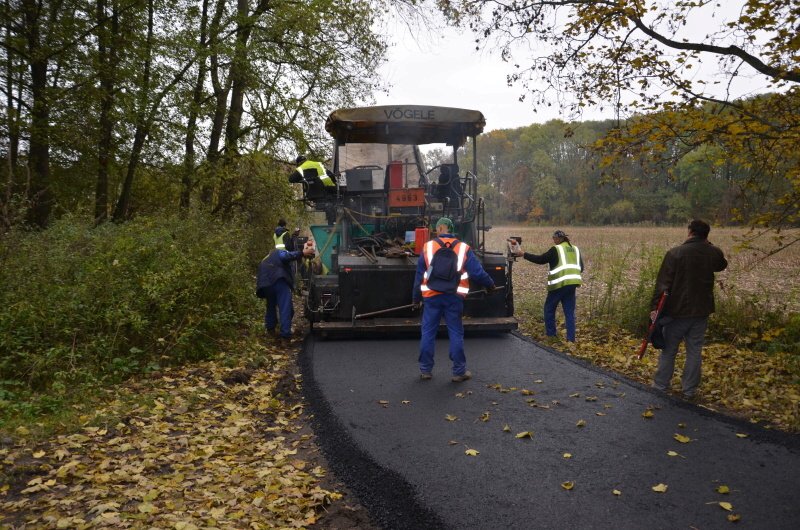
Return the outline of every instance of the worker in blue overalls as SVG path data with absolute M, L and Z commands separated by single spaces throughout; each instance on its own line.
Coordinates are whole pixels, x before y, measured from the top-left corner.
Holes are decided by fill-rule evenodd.
M 284 240 L 287 232 L 282 232 L 281 237 L 276 239 L 276 247 L 260 263 L 258 269 L 256 294 L 260 298 L 266 298 L 265 327 L 267 333 L 275 334 L 278 321 L 280 321 L 280 337 L 288 340 L 291 336 L 291 323 L 294 313 L 292 298 L 292 292 L 294 284 L 294 274 L 291 264 L 305 257 L 313 257 L 315 253 L 313 247 L 306 247 L 302 250 L 292 251 L 286 250 Z
M 464 335 L 462 319 L 464 300 L 469 292 L 470 280 L 486 288 L 490 292 L 495 289 L 494 281 L 484 269 L 469 246 L 452 235 L 454 228 L 452 221 L 444 216 L 436 222 L 437 237 L 426 243 L 419 258 L 412 295 L 412 302 L 417 305 L 424 300 L 421 327 L 421 337 L 419 361 L 420 376 L 421 380 L 431 380 L 434 363 L 435 341 L 440 321 L 444 317 L 448 332 L 450 358 L 452 362 L 452 382 L 461 382 L 470 379 L 472 375 L 466 368 L 466 362 L 463 339 Z

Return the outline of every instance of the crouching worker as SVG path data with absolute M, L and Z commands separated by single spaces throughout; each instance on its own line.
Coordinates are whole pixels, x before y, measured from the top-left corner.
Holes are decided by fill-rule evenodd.
M 266 298 L 265 328 L 267 333 L 274 335 L 278 320 L 280 321 L 280 337 L 286 339 L 291 338 L 291 323 L 294 312 L 292 298 L 292 292 L 294 284 L 294 273 L 291 266 L 293 261 L 298 261 L 305 257 L 314 257 L 314 247 L 307 247 L 302 250 L 294 251 L 288 251 L 283 248 L 276 248 L 260 262 L 258 269 L 256 294 L 260 298 Z
M 424 302 L 421 326 L 421 337 L 419 361 L 420 377 L 423 381 L 431 379 L 434 362 L 435 341 L 440 322 L 443 317 L 447 326 L 449 341 L 449 355 L 452 362 L 452 382 L 461 382 L 470 379 L 472 375 L 466 368 L 466 362 L 463 339 L 464 335 L 462 319 L 464 300 L 468 293 L 470 280 L 492 291 L 496 288 L 493 280 L 484 269 L 469 246 L 452 235 L 454 228 L 452 220 L 443 217 L 437 221 L 436 231 L 437 237 L 426 243 L 423 252 L 419 257 L 412 297 L 414 305 Z

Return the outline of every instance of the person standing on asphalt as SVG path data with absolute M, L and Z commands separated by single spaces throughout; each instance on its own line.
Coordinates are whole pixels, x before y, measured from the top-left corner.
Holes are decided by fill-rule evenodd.
M 547 288 L 548 292 L 544 306 L 544 313 L 545 331 L 547 336 L 556 336 L 556 310 L 560 302 L 564 312 L 567 340 L 575 343 L 576 331 L 575 311 L 576 305 L 576 290 L 582 283 L 581 273 L 584 269 L 582 258 L 578 247 L 572 245 L 567 234 L 560 230 L 556 230 L 552 235 L 553 245 L 548 251 L 541 255 L 537 255 L 524 252 L 516 243 L 513 252 L 516 257 L 520 257 L 537 264 L 548 264 L 550 269 L 547 279 Z
M 434 363 L 435 341 L 440 322 L 443 316 L 447 326 L 449 342 L 449 355 L 452 362 L 452 382 L 462 382 L 471 378 L 472 374 L 467 370 L 463 339 L 464 335 L 462 319 L 464 300 L 468 293 L 470 280 L 492 291 L 496 288 L 494 282 L 478 260 L 469 246 L 452 235 L 455 227 L 449 218 L 443 217 L 436 222 L 437 237 L 427 242 L 419 258 L 412 295 L 412 302 L 417 306 L 424 301 L 421 325 L 421 336 L 419 362 L 420 376 L 421 380 L 431 380 Z
M 292 298 L 292 293 L 294 282 L 294 275 L 291 264 L 305 257 L 313 257 L 314 249 L 309 247 L 296 251 L 286 251 L 282 244 L 275 247 L 260 263 L 258 269 L 256 295 L 260 298 L 266 298 L 265 329 L 268 334 L 274 334 L 279 319 L 280 323 L 280 337 L 284 339 L 291 339 L 291 323 L 294 313 Z
M 722 251 L 707 240 L 711 227 L 703 220 L 692 220 L 688 226 L 688 238 L 683 244 L 671 249 L 666 253 L 659 270 L 651 308 L 651 320 L 656 317 L 655 308 L 662 293 L 667 291 L 667 296 L 662 312 L 667 319 L 663 328 L 664 344 L 655 373 L 653 387 L 664 392 L 669 389 L 674 370 L 675 358 L 681 341 L 685 341 L 686 355 L 681 381 L 683 395 L 688 399 L 694 399 L 701 380 L 701 354 L 709 315 L 715 311 L 713 287 L 716 273 L 724 270 L 728 264 Z

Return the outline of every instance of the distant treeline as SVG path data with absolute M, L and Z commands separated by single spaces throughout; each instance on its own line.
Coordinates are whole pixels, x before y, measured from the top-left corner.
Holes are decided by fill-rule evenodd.
M 601 148 L 605 138 L 616 130 L 618 123 L 614 120 L 565 123 L 558 119 L 542 124 L 533 124 L 526 127 L 491 131 L 478 137 L 478 168 L 481 185 L 480 191 L 486 201 L 487 220 L 494 223 L 517 222 L 552 224 L 613 224 L 646 223 L 665 224 L 682 223 L 691 218 L 702 218 L 721 225 L 747 223 L 786 191 L 788 183 L 778 180 L 767 194 L 748 193 L 747 188 L 754 179 L 753 169 L 742 167 L 728 161 L 720 150 L 706 146 L 696 147 L 669 164 L 655 163 L 639 158 L 615 158 L 613 166 L 607 165 Z M 471 166 L 471 149 L 467 148 L 464 167 Z

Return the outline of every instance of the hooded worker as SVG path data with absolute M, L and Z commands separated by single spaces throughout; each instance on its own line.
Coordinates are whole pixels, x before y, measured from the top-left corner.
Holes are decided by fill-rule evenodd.
M 334 187 L 337 185 L 333 179 L 334 174 L 325 168 L 321 162 L 309 160 L 303 155 L 299 155 L 295 160 L 296 167 L 294 171 L 289 175 L 289 183 L 300 183 L 304 182 L 309 183 L 318 179 L 325 187 Z
M 575 343 L 576 327 L 575 315 L 576 301 L 576 288 L 582 284 L 581 274 L 584 268 L 579 248 L 572 245 L 567 234 L 561 230 L 556 230 L 552 235 L 553 245 L 548 251 L 541 255 L 526 253 L 518 245 L 514 245 L 514 255 L 537 264 L 548 264 L 550 269 L 547 278 L 547 288 L 548 292 L 544 307 L 544 313 L 545 331 L 547 336 L 556 336 L 556 308 L 561 304 L 565 317 L 567 340 Z
M 421 321 L 421 336 L 419 362 L 420 376 L 421 380 L 431 380 L 434 363 L 435 341 L 441 319 L 444 318 L 447 327 L 449 340 L 449 355 L 452 362 L 452 382 L 461 382 L 470 379 L 472 375 L 466 368 L 466 362 L 463 339 L 464 335 L 462 319 L 464 301 L 469 291 L 470 280 L 492 291 L 496 288 L 494 282 L 485 270 L 469 246 L 455 237 L 453 223 L 449 218 L 443 217 L 436 222 L 437 237 L 427 242 L 424 246 L 418 261 L 412 296 L 413 304 L 425 303 Z
M 278 226 L 275 228 L 273 236 L 274 248 L 281 249 L 286 249 L 286 241 L 288 230 L 286 227 L 287 223 L 285 219 L 280 219 L 278 222 Z

